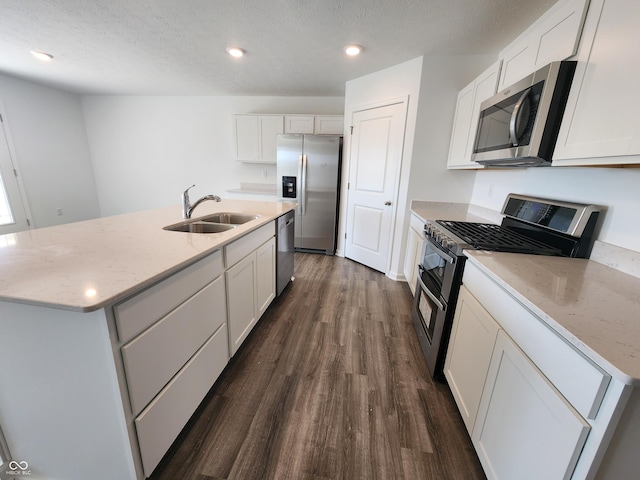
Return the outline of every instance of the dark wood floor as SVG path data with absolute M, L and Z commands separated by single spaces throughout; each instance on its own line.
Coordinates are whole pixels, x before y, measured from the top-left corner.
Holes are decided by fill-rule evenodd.
M 411 321 L 411 295 L 406 283 L 391 281 L 383 275 L 348 259 L 321 255 L 296 253 L 295 280 L 269 309 L 222 375 L 192 419 L 153 474 L 152 480 L 271 479 L 288 480 L 357 479 L 422 479 L 469 480 L 485 478 L 447 386 L 433 382 L 429 376 Z

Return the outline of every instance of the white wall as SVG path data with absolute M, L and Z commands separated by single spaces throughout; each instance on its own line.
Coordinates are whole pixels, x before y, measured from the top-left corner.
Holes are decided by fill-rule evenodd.
M 471 202 L 500 212 L 507 194 L 511 192 L 576 202 L 601 205 L 607 208 L 601 230 L 597 239 L 607 243 L 640 252 L 640 212 L 640 168 L 616 168 L 542 167 L 513 170 L 489 170 L 477 172 Z M 492 188 L 493 194 L 488 195 Z
M 16 157 L 15 161 L 21 174 L 32 222 L 35 227 L 43 227 L 94 218 L 100 214 L 81 105 L 79 96 L 12 77 L 0 74 L 0 97 L 6 113 L 5 124 L 8 130 Z M 63 209 L 63 216 L 57 214 L 57 208 Z
M 182 191 L 193 183 L 197 185 L 191 192 L 193 199 L 211 193 L 226 197 L 239 197 L 226 191 L 239 187 L 241 182 L 276 183 L 276 166 L 239 163 L 232 159 L 232 114 L 237 113 L 297 113 L 342 114 L 344 103 L 343 97 L 274 97 L 152 96 L 85 96 L 82 101 L 102 216 L 179 204 Z M 243 196 L 249 199 L 263 199 L 253 196 Z

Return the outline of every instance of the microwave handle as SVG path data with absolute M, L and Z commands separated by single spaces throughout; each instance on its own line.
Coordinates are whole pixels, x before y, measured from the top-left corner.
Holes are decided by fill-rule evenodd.
M 517 133 L 518 121 L 520 115 L 520 111 L 523 105 L 531 91 L 531 88 L 525 90 L 517 102 L 512 113 L 509 126 L 510 135 L 511 141 L 513 146 L 518 146 L 519 140 Z

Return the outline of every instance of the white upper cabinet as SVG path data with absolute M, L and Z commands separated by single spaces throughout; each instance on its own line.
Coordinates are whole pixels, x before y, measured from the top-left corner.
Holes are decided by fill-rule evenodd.
M 636 114 L 640 108 L 640 95 L 636 94 L 640 79 L 640 31 L 637 26 L 640 15 L 640 2 L 636 0 L 592 0 L 577 59 L 578 63 L 553 158 L 553 166 L 578 165 L 609 165 L 640 164 L 640 117 Z
M 478 163 L 471 161 L 478 122 L 481 103 L 495 94 L 500 73 L 501 61 L 497 61 L 489 68 L 463 89 L 458 94 L 447 167 L 456 169 L 467 168 L 482 168 Z
M 285 133 L 306 134 L 314 134 L 314 115 L 285 115 Z
M 254 163 L 276 163 L 276 138 L 277 134 L 284 133 L 284 115 L 233 115 L 234 149 L 235 160 Z
M 285 115 L 285 133 L 329 135 L 343 135 L 344 123 L 343 116 L 339 115 Z
M 342 135 L 344 131 L 344 120 L 343 116 L 339 115 L 320 115 L 315 117 L 315 121 L 314 130 L 315 134 L 321 134 Z
M 531 73 L 553 61 L 564 60 L 576 54 L 585 17 L 590 0 L 565 0 L 557 3 L 500 53 L 500 58 L 503 62 L 498 90 L 505 88 Z

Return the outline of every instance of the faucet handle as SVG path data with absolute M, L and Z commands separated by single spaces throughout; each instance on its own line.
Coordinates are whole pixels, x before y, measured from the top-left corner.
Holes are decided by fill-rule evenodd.
M 192 185 L 186 189 L 183 193 L 183 195 L 187 196 L 188 198 L 188 192 L 191 188 L 195 187 L 195 183 L 194 185 Z

